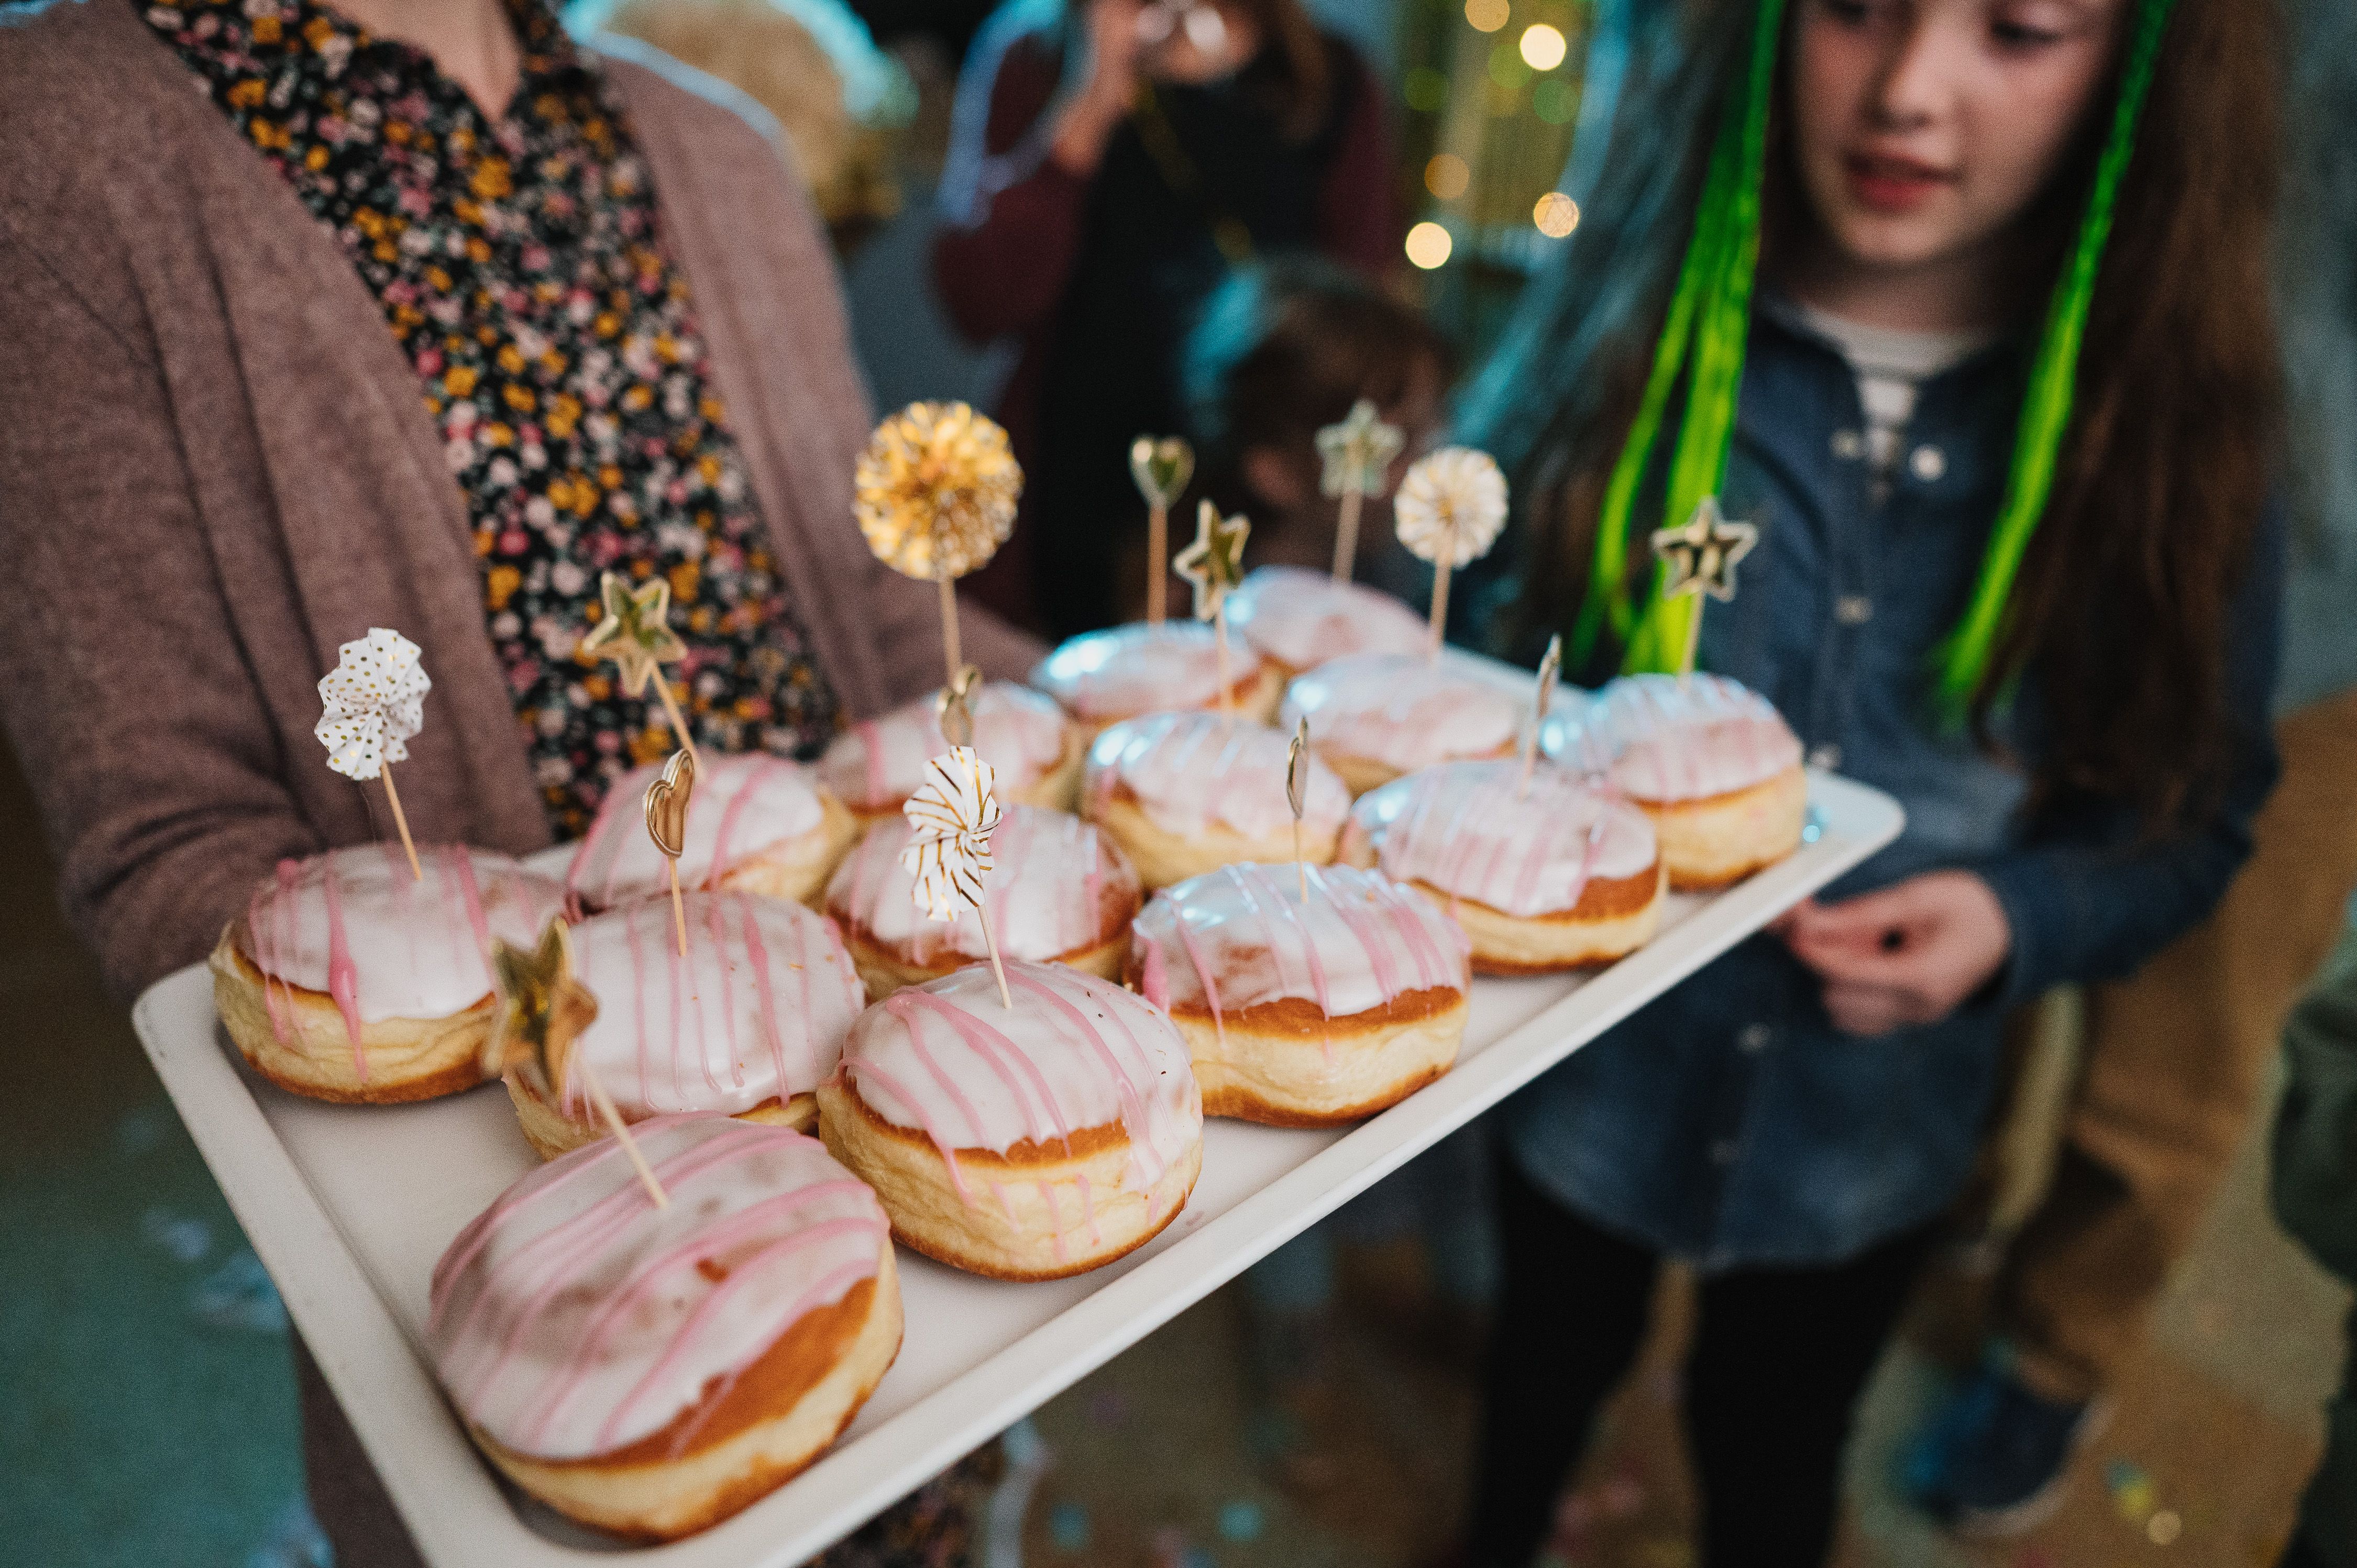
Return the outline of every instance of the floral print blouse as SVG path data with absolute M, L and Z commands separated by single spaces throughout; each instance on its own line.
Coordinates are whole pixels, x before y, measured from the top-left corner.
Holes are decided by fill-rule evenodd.
M 837 703 L 809 653 L 716 390 L 688 285 L 664 242 L 655 193 L 592 56 L 576 48 L 543 0 L 506 0 L 522 54 L 521 87 L 505 114 L 494 122 L 419 48 L 372 36 L 312 0 L 137 0 L 148 23 L 204 81 L 213 101 L 333 235 L 371 291 L 415 371 L 471 517 L 490 636 L 513 696 L 530 761 L 558 836 L 583 832 L 613 778 L 675 746 L 657 695 L 626 698 L 608 665 L 577 646 L 598 614 L 600 574 L 669 580 L 673 626 L 688 650 L 667 672 L 703 746 L 811 755 L 834 732 Z

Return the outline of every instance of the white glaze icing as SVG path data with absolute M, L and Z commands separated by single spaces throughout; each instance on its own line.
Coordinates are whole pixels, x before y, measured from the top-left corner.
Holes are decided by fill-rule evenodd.
M 453 845 L 421 848 L 422 882 L 414 877 L 398 844 L 351 845 L 299 862 L 285 861 L 253 894 L 246 913 L 245 953 L 264 977 L 265 1004 L 282 1043 L 292 1029 L 286 986 L 328 994 L 342 1011 L 363 1081 L 367 1076 L 360 1041 L 361 1026 L 398 1018 L 441 1020 L 466 1010 L 491 993 L 489 951 L 493 938 L 528 948 L 564 906 L 564 887 L 502 855 Z
M 1230 865 L 1157 892 L 1135 923 L 1133 939 L 1149 1002 L 1208 1008 L 1220 1029 L 1228 1015 L 1289 997 L 1314 1002 L 1329 1019 L 1368 1012 L 1404 993 L 1435 987 L 1462 991 L 1468 983 L 1468 940 L 1457 926 L 1426 897 L 1375 872 L 1346 866 L 1297 867 L 1290 865 Z
M 1659 854 L 1652 823 L 1637 808 L 1550 764 L 1535 766 L 1527 793 L 1519 790 L 1519 761 L 1452 763 L 1407 775 L 1361 797 L 1354 807 L 1354 825 L 1373 843 L 1381 869 L 1394 879 L 1422 883 L 1449 897 L 1472 900 L 1512 916 L 1526 918 L 1576 909 L 1588 882 L 1636 876 L 1655 864 Z
M 824 918 L 796 903 L 744 894 L 698 892 L 683 897 L 689 952 L 680 956 L 670 900 L 640 900 L 584 921 L 572 931 L 577 974 L 598 1001 L 598 1015 L 575 1045 L 627 1117 L 688 1112 L 739 1112 L 813 1090 L 835 1069 L 845 1035 L 865 1003 L 864 989 L 834 930 Z M 579 1120 L 593 1119 L 576 1074 L 568 1078 L 565 1112 Z
M 1300 671 L 1338 658 L 1359 653 L 1423 654 L 1429 636 L 1426 619 L 1387 594 L 1352 583 L 1335 581 L 1329 573 L 1274 564 L 1254 569 L 1228 601 L 1227 613 L 1232 631 L 1240 632 L 1258 651 Z
M 1430 662 L 1420 655 L 1360 654 L 1332 660 L 1294 679 L 1287 691 L 1277 727 L 1289 732 L 1299 718 L 1307 717 L 1314 741 L 1329 753 L 1376 761 L 1404 772 L 1446 761 L 1492 755 L 1515 741 L 1522 726 L 1523 706 L 1511 693 L 1443 660 Z
M 1285 789 L 1289 736 L 1265 725 L 1223 719 L 1214 712 L 1157 713 L 1115 725 L 1101 734 L 1089 751 L 1082 793 L 1092 812 L 1100 811 L 1117 786 L 1126 786 L 1145 815 L 1158 827 L 1185 840 L 1198 837 L 1214 821 L 1250 839 L 1287 833 L 1292 818 Z M 1330 767 L 1312 754 L 1305 793 L 1304 828 L 1322 832 L 1336 832 L 1348 816 L 1351 798 L 1348 789 Z
M 816 1141 L 783 1128 L 709 1116 L 674 1116 L 640 1122 L 633 1135 L 673 1201 L 656 1209 L 615 1140 L 600 1139 L 527 1174 L 456 1238 L 434 1271 L 426 1344 L 439 1380 L 463 1416 L 504 1447 L 536 1458 L 565 1461 L 608 1454 L 661 1432 L 701 1402 L 716 1380 L 725 1389 L 799 1320 L 874 1276 L 888 1224 L 872 1191 L 832 1159 Z M 674 1436 L 675 1453 L 694 1441 L 689 1429 Z
M 1138 876 L 1123 854 L 1093 826 L 1066 813 L 1020 805 L 1005 808 L 991 842 L 993 868 L 984 888 L 989 917 L 1003 958 L 1042 962 L 1106 940 L 1109 908 L 1134 910 L 1139 895 Z M 878 822 L 837 868 L 827 890 L 828 914 L 911 962 L 931 966 L 947 953 L 971 961 L 987 957 L 979 913 L 969 908 L 952 923 L 930 920 L 912 897 L 914 875 L 899 862 L 915 830 L 898 816 Z
M 1189 621 L 1167 621 L 1159 628 L 1135 622 L 1075 637 L 1055 650 L 1031 672 L 1030 683 L 1052 696 L 1076 716 L 1098 724 L 1159 710 L 1217 707 L 1220 692 L 1215 632 L 1211 625 Z M 1241 686 L 1260 668 L 1259 654 L 1231 630 L 1229 680 Z
M 922 783 L 925 762 L 947 749 L 932 697 L 928 695 L 874 720 L 856 723 L 832 743 L 816 767 L 821 780 L 840 798 L 859 811 L 874 812 L 899 805 Z M 974 705 L 974 750 L 996 769 L 1002 796 L 1032 787 L 1056 766 L 1064 750 L 1068 722 L 1054 700 L 1042 693 L 1012 682 L 995 682 L 982 685 Z
M 1201 1137 L 1201 1109 L 1187 1047 L 1168 1017 L 1136 994 L 1067 966 L 1009 961 L 1004 966 L 1015 1005 L 1004 1006 L 989 965 L 977 964 L 898 993 L 862 1014 L 845 1047 L 844 1074 L 862 1102 L 884 1120 L 928 1136 L 943 1155 L 962 1197 L 975 1200 L 954 1155 L 959 1148 L 1005 1152 L 1026 1140 L 1050 1146 L 1075 1131 L 1120 1122 L 1129 1137 L 1129 1176 L 1137 1190 L 1146 1190 Z
M 772 846 L 799 838 L 820 827 L 825 819 L 811 770 L 791 760 L 764 754 L 718 755 L 706 751 L 701 757 L 678 873 L 683 888 L 705 887 L 741 862 Z M 566 886 L 591 908 L 603 908 L 668 889 L 667 863 L 644 828 L 644 794 L 662 769 L 651 763 L 630 770 L 612 786 L 568 870 Z
M 1799 765 L 1803 752 L 1798 739 L 1767 699 L 1732 679 L 1703 672 L 1686 681 L 1667 673 L 1625 676 L 1609 682 L 1587 702 L 1550 719 L 1541 742 L 1549 754 L 1573 771 L 1603 778 L 1631 798 L 1651 801 L 1695 800 L 1749 788 Z

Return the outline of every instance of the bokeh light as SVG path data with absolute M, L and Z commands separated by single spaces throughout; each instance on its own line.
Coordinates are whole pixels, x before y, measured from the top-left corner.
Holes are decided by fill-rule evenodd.
M 1487 62 L 1487 72 L 1491 81 L 1501 88 L 1517 91 L 1531 80 L 1532 70 L 1511 42 L 1500 41 L 1491 48 Z
M 1425 172 L 1425 184 L 1431 194 L 1441 200 L 1453 200 L 1464 194 L 1469 182 L 1469 169 L 1464 159 L 1452 154 L 1442 153 L 1430 159 Z
M 1535 83 L 1531 92 L 1531 103 L 1534 113 L 1542 121 L 1552 125 L 1567 124 L 1575 118 L 1579 96 L 1574 87 L 1560 77 L 1550 76 Z
M 1436 113 L 1445 105 L 1448 91 L 1448 80 L 1443 73 L 1428 66 L 1411 69 L 1406 74 L 1403 85 L 1403 96 L 1409 108 L 1421 113 Z
M 1511 0 L 1467 0 L 1465 12 L 1468 22 L 1477 31 L 1490 33 L 1497 31 L 1505 26 L 1511 16 Z
M 1453 250 L 1453 240 L 1448 230 L 1437 222 L 1426 220 L 1415 224 L 1406 236 L 1405 251 L 1410 262 L 1420 269 L 1434 270 L 1447 263 Z
M 1577 204 L 1567 196 L 1560 192 L 1550 191 L 1540 198 L 1534 207 L 1533 221 L 1539 231 L 1549 238 L 1559 239 L 1568 236 L 1577 227 L 1580 215 Z
M 1563 62 L 1567 53 L 1567 44 L 1563 32 L 1550 25 L 1539 22 L 1525 29 L 1521 38 L 1520 51 L 1523 59 L 1536 71 L 1552 70 Z

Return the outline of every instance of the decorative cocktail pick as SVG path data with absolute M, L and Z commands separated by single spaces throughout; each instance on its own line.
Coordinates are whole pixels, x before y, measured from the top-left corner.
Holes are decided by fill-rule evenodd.
M 1560 636 L 1553 636 L 1536 671 L 1530 725 L 1523 742 L 1516 797 L 1519 800 L 1526 795 L 1534 767 L 1542 731 L 1559 677 L 1562 660 L 1562 644 Z
M 657 779 L 648 787 L 644 799 L 644 821 L 650 835 L 667 861 L 679 955 L 688 953 L 677 861 L 684 852 L 688 811 L 696 777 L 694 753 L 683 749 L 673 754 Z
M 1481 557 L 1494 544 L 1507 516 L 1507 484 L 1501 469 L 1488 454 L 1467 447 L 1447 447 L 1421 458 L 1405 475 L 1394 505 L 1398 538 L 1413 553 L 1434 564 L 1436 571 L 1430 618 L 1430 657 L 1437 659 L 1443 643 L 1451 571 Z
M 1292 838 L 1302 901 L 1306 905 L 1308 898 L 1306 874 L 1306 862 L 1301 846 L 1301 823 L 1306 809 L 1306 795 L 1310 760 L 1310 739 L 1306 715 L 1297 720 L 1297 732 L 1288 743 L 1286 781 L 1286 793 L 1292 818 Z
M 976 911 L 1005 1007 L 1013 1006 L 985 898 L 985 883 L 992 868 L 990 839 L 1001 818 L 994 792 L 995 769 L 969 747 L 959 746 L 927 761 L 925 779 L 902 807 L 914 833 L 899 862 L 915 877 L 912 897 L 933 921 L 952 921 L 968 908 Z
M 1140 435 L 1132 443 L 1129 456 L 1132 478 L 1149 508 L 1148 527 L 1146 621 L 1159 627 L 1166 619 L 1168 565 L 1168 521 L 1169 510 L 1183 494 L 1195 470 L 1194 452 L 1187 441 L 1175 436 L 1153 437 Z
M 947 677 L 954 683 L 962 663 L 953 583 L 986 563 L 1013 531 L 1023 478 L 1005 430 L 964 403 L 919 402 L 881 422 L 856 466 L 854 514 L 873 553 L 894 571 L 939 585 Z
M 577 1071 L 588 1096 L 627 1155 L 657 1208 L 668 1207 L 668 1198 L 611 1099 L 587 1063 L 572 1059 L 569 1047 L 597 1015 L 597 999 L 575 978 L 568 924 L 560 917 L 552 918 L 535 947 L 528 950 L 494 938 L 490 959 L 498 1003 L 492 1028 L 482 1049 L 481 1065 L 487 1076 L 502 1076 L 511 1071 L 534 1079 L 552 1104 L 561 1100 L 567 1071 Z
M 974 700 L 982 680 L 982 671 L 970 663 L 963 667 L 950 684 L 936 695 L 935 703 L 938 723 L 945 743 L 953 747 L 974 746 Z
M 1224 609 L 1226 596 L 1243 582 L 1242 553 L 1251 527 L 1243 516 L 1223 519 L 1218 509 L 1208 498 L 1200 504 L 1198 534 L 1194 542 L 1173 560 L 1173 567 L 1193 590 L 1193 615 L 1198 620 L 1214 623 L 1221 711 L 1230 720 L 1233 717 L 1228 633 Z
M 1363 398 L 1356 402 L 1343 421 L 1319 429 L 1315 439 L 1323 461 L 1321 491 L 1340 501 L 1332 576 L 1338 582 L 1349 581 L 1353 574 L 1361 508 L 1365 496 L 1383 494 L 1390 466 L 1403 448 L 1405 438 L 1401 429 L 1380 420 L 1374 403 Z
M 1654 532 L 1650 545 L 1666 568 L 1661 593 L 1664 602 L 1684 596 L 1694 601 L 1685 607 L 1687 625 L 1678 672 L 1682 680 L 1690 680 L 1695 671 L 1702 618 L 1701 594 L 1729 602 L 1736 595 L 1735 567 L 1757 543 L 1758 531 L 1752 524 L 1727 521 L 1715 495 L 1706 495 L 1684 526 Z
M 320 679 L 317 689 L 324 706 L 314 735 L 328 749 L 330 768 L 357 781 L 381 779 L 414 878 L 422 882 L 422 869 L 390 769 L 391 764 L 407 759 L 405 741 L 422 728 L 422 702 L 433 683 L 421 668 L 419 647 L 394 630 L 371 627 L 365 638 L 340 645 L 338 667 Z
M 668 625 L 671 585 L 666 578 L 656 575 L 634 589 L 619 575 L 609 571 L 600 576 L 601 618 L 581 639 L 580 650 L 614 660 L 624 693 L 633 699 L 642 699 L 651 682 L 654 685 L 679 746 L 693 755 L 695 749 L 691 732 L 660 666 L 684 657 L 687 649 Z

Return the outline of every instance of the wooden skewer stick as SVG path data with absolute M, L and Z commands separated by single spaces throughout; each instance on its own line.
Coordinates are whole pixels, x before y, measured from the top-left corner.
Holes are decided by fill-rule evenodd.
M 1232 725 L 1235 716 L 1231 675 L 1228 630 L 1223 598 L 1214 607 L 1214 621 L 1220 710 L 1226 724 Z
M 963 664 L 956 597 L 953 580 L 945 575 L 936 578 L 939 587 L 947 677 L 951 687 L 956 686 Z
M 1306 873 L 1306 860 L 1303 854 L 1301 840 L 1301 826 L 1299 818 L 1296 817 L 1292 823 L 1292 839 L 1301 900 L 1305 907 L 1308 900 Z
M 1698 654 L 1698 643 L 1703 617 L 1703 601 L 1700 594 L 1687 595 L 1687 625 L 1684 650 L 1679 668 L 1679 678 L 1682 685 L 1690 685 L 1695 670 Z
M 669 1202 L 667 1194 L 649 1165 L 614 1102 L 595 1073 L 586 1062 L 576 1058 L 571 1065 L 579 1073 L 591 1100 L 633 1166 L 643 1186 L 658 1208 L 667 1208 Z
M 1012 1010 L 1011 993 L 1008 987 L 999 952 L 991 926 L 985 898 L 976 901 L 974 908 L 978 916 L 1004 1008 Z
M 1149 625 L 1158 627 L 1166 620 L 1168 579 L 1169 575 L 1168 542 L 1168 506 L 1158 499 L 1150 504 L 1147 567 L 1146 618 Z
M 1430 638 L 1427 661 L 1437 661 L 1443 647 L 1451 570 L 1451 564 L 1445 553 L 1436 564 L 1434 591 L 1430 612 Z
M 422 882 L 422 868 L 397 791 L 393 784 L 390 762 L 381 762 L 380 776 L 384 785 L 394 821 L 415 880 Z
M 662 671 L 658 668 L 654 673 L 653 682 L 672 728 L 681 747 L 688 751 L 694 758 L 700 771 L 701 764 L 688 725 Z
M 1354 577 L 1356 545 L 1364 493 L 1357 484 L 1351 484 L 1341 492 L 1334 557 L 1331 575 L 1336 583 L 1347 583 Z
M 673 909 L 678 955 L 684 958 L 688 952 L 683 915 L 683 907 L 676 857 L 667 856 L 670 893 Z

